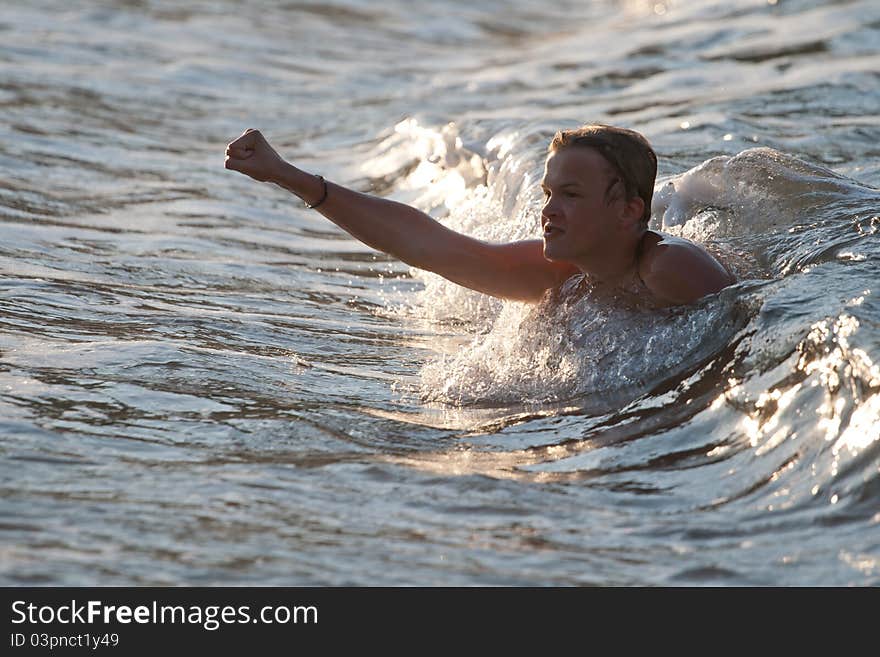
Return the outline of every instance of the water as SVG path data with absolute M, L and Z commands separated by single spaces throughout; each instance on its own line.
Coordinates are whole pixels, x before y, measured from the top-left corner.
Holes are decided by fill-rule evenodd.
M 8 585 L 309 585 L 877 585 L 880 581 L 880 306 L 877 296 L 880 217 L 880 6 L 871 0 L 613 2 L 388 2 L 278 3 L 44 0 L 2 3 L 0 59 L 0 386 L 2 581 Z M 411 203 L 457 228 L 490 240 L 537 236 L 542 155 L 554 130 L 594 120 L 635 128 L 648 136 L 661 156 L 653 225 L 704 243 L 738 271 L 741 283 L 690 308 L 653 311 L 591 295 L 537 308 L 488 299 L 374 254 L 280 190 L 223 170 L 223 146 L 247 127 L 260 127 L 287 158 L 331 179 Z

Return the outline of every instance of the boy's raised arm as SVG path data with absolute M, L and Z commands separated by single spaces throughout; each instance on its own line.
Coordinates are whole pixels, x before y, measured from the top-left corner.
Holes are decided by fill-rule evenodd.
M 546 290 L 559 284 L 574 271 L 571 266 L 546 260 L 543 256 L 541 240 L 534 240 L 505 244 L 490 244 L 450 230 L 423 212 L 398 202 L 357 192 L 301 170 L 283 160 L 258 130 L 249 130 L 227 146 L 225 168 L 238 171 L 259 181 L 275 183 L 293 193 L 357 239 L 371 247 L 391 255 L 412 266 L 434 272 L 458 284 L 497 297 L 537 302 Z

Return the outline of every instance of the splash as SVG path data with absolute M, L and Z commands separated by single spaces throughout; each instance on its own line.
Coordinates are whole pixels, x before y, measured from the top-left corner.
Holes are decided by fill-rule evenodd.
M 779 349 L 784 354 L 802 338 L 791 325 L 777 322 L 763 329 L 754 321 L 765 302 L 764 282 L 796 273 L 819 261 L 815 241 L 829 230 L 834 244 L 853 217 L 854 200 L 871 205 L 877 192 L 828 170 L 768 148 L 755 148 L 731 157 L 716 157 L 656 187 L 652 219 L 654 227 L 702 243 L 735 271 L 742 283 L 689 307 L 660 310 L 595 290 L 581 280 L 572 279 L 558 296 L 535 306 L 497 300 L 465 289 L 430 273 L 410 270 L 422 287 L 400 311 L 433 323 L 453 323 L 469 334 L 438 348 L 438 355 L 421 369 L 418 393 L 424 402 L 459 407 L 568 403 L 574 400 L 605 400 L 608 410 L 677 386 L 707 364 L 730 357 L 730 345 L 759 330 L 770 336 L 784 332 Z M 374 174 L 396 175 L 395 194 L 407 195 L 452 229 L 489 241 L 513 241 L 537 236 L 540 201 L 536 190 L 550 129 L 540 125 L 514 130 L 499 129 L 483 140 L 465 139 L 453 123 L 433 129 L 409 120 L 398 125 L 369 166 Z M 754 368 L 763 354 L 778 363 L 777 356 L 758 339 L 736 357 Z M 856 264 L 867 259 L 849 240 L 831 253 Z M 788 391 L 789 397 L 772 398 L 773 390 L 766 390 L 768 408 L 799 401 L 802 390 Z M 440 203 L 435 195 L 438 188 L 465 189 Z M 761 424 L 762 445 L 770 428 Z M 857 215 L 858 226 L 874 224 Z M 721 362 L 716 373 L 734 365 Z
M 612 297 L 594 290 L 563 290 L 562 301 L 550 297 L 534 309 L 520 304 L 506 304 L 491 330 L 454 355 L 448 355 L 426 365 L 422 371 L 422 396 L 429 401 L 460 405 L 569 402 L 578 399 L 594 408 L 618 408 L 672 380 L 680 380 L 724 350 L 743 328 L 755 310 L 753 300 L 731 291 L 694 307 L 659 310 L 643 306 L 623 296 Z M 576 278 L 566 285 L 575 288 Z
M 546 144 L 546 139 L 532 131 L 498 131 L 484 142 L 462 136 L 456 123 L 449 123 L 437 128 L 423 126 L 414 118 L 399 122 L 391 133 L 376 146 L 377 154 L 366 162 L 363 168 L 375 188 L 390 187 L 393 198 L 421 208 L 454 230 L 488 242 L 507 242 L 538 237 L 540 224 L 537 193 L 540 170 L 532 153 L 536 144 Z M 484 332 L 493 325 L 504 305 L 500 301 L 454 284 L 434 274 L 413 268 L 409 274 L 424 287 L 413 299 L 394 308 L 395 313 L 435 322 L 465 324 L 471 331 Z
M 561 300 L 548 299 L 537 307 L 492 299 L 449 282 L 439 276 L 413 269 L 410 274 L 424 286 L 400 311 L 408 315 L 442 323 L 457 322 L 473 334 L 468 345 L 459 343 L 424 366 L 418 393 L 424 401 L 459 406 L 554 403 L 584 397 L 603 397 L 618 405 L 645 393 L 671 376 L 691 370 L 724 346 L 743 324 L 750 311 L 731 294 L 720 304 L 707 303 L 697 309 L 657 312 L 626 299 L 612 298 L 593 289 L 574 290 L 578 282 L 571 281 Z M 372 161 L 400 161 L 417 152 L 428 158 L 434 167 L 431 180 L 442 185 L 448 178 L 460 178 L 463 162 L 468 172 L 485 171 L 485 179 L 472 178 L 473 184 L 465 197 L 446 205 L 442 214 L 424 194 L 420 197 L 441 221 L 453 229 L 489 241 L 505 242 L 536 237 L 539 220 L 538 182 L 549 132 L 544 126 L 494 133 L 484 147 L 466 146 L 450 124 L 433 131 L 410 121 L 398 125 L 397 136 L 380 147 L 393 150 Z M 401 169 L 401 190 L 420 186 L 410 172 L 425 168 L 421 165 Z M 477 151 L 484 157 L 481 167 L 469 163 Z

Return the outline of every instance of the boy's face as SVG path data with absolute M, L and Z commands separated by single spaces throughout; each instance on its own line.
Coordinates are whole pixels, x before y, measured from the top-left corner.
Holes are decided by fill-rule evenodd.
M 622 190 L 622 182 L 602 156 L 592 148 L 574 146 L 550 153 L 546 161 L 544 178 L 541 183 L 545 198 L 541 219 L 543 231 L 544 256 L 549 260 L 570 262 L 588 271 L 590 262 L 607 258 L 625 225 L 622 219 L 626 204 Z

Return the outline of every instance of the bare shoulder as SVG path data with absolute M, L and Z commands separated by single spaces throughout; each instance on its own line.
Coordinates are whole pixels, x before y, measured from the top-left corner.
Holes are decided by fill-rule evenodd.
M 725 287 L 734 283 L 735 279 L 726 268 L 703 247 L 686 239 L 675 237 L 649 230 L 643 238 L 639 257 L 639 273 L 644 283 L 653 294 L 661 300 L 671 305 L 691 303 L 704 296 L 718 292 Z

